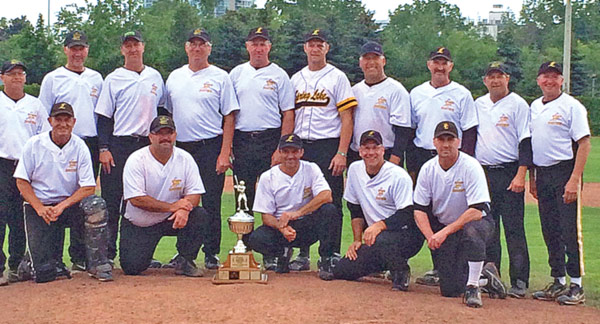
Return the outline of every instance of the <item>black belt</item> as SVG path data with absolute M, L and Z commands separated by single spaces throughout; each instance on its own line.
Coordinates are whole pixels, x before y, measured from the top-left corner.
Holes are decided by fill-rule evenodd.
M 207 145 L 214 142 L 218 140 L 222 137 L 222 135 L 218 135 L 218 136 L 211 138 L 198 140 L 196 141 L 187 141 L 185 142 L 177 141 L 177 144 L 185 145 L 187 144 L 191 145 L 196 144 Z
M 14 167 L 15 166 L 18 164 L 18 160 L 7 159 L 5 158 L 0 158 L 0 164 L 5 165 L 10 165 Z
M 575 160 L 571 159 L 572 160 L 561 161 L 556 164 L 549 166 L 536 166 L 536 169 L 538 169 L 541 171 L 547 171 L 560 170 L 566 168 L 572 168 L 574 164 Z
M 268 129 L 256 131 L 247 131 L 235 130 L 235 134 L 242 137 L 259 138 L 265 137 L 269 137 L 273 136 L 273 133 L 280 133 L 280 128 L 270 128 L 272 129 Z
M 149 140 L 147 136 L 135 135 L 131 135 L 129 136 L 115 136 L 113 137 L 119 140 L 125 140 L 131 142 L 137 142 Z
M 500 163 L 502 164 L 492 165 L 484 165 L 482 166 L 486 169 L 501 169 L 510 168 L 514 167 L 518 165 L 518 161 L 513 161 L 515 162 Z
M 306 139 L 302 139 L 303 144 L 312 144 L 326 142 L 330 141 L 339 140 L 339 138 L 328 138 L 324 139 L 312 140 Z

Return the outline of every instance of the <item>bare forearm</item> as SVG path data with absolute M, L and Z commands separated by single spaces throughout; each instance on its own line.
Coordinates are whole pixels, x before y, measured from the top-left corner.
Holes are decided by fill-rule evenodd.
M 308 214 L 316 210 L 326 203 L 330 203 L 332 202 L 332 198 L 331 191 L 327 190 L 321 192 L 316 196 L 312 198 L 309 202 L 298 210 L 301 216 Z
M 262 219 L 263 225 L 264 225 L 277 229 L 279 229 L 278 223 L 278 219 L 274 217 L 274 216 L 270 214 L 262 213 Z
M 459 218 L 445 227 L 444 230 L 447 231 L 447 236 L 458 231 L 464 227 L 464 225 L 472 221 L 478 220 L 482 218 L 482 211 L 474 208 L 468 208 Z
M 198 206 L 200 203 L 201 199 L 201 195 L 199 194 L 194 194 L 192 195 L 188 195 L 184 196 L 184 199 L 188 200 L 194 206 Z
M 580 179 L 584 170 L 587 159 L 591 150 L 591 144 L 589 136 L 586 136 L 578 141 L 578 146 L 577 153 L 575 159 L 575 164 L 571 176 L 572 179 Z
M 353 129 L 353 120 L 352 109 L 348 109 L 340 113 L 341 123 L 341 127 L 340 140 L 338 148 L 339 152 L 347 153 L 349 144 L 351 140 Z
M 35 194 L 33 189 L 30 183 L 27 181 L 23 179 L 16 179 L 16 184 L 18 189 L 23 197 L 23 199 L 27 202 L 36 210 L 39 208 L 44 206 L 43 204 Z
M 89 196 L 94 194 L 95 189 L 96 188 L 92 186 L 89 186 L 85 187 L 81 187 L 69 197 L 58 204 L 65 209 L 75 204 L 80 202 L 83 199 Z
M 136 207 L 150 212 L 171 212 L 171 204 L 163 201 L 158 200 L 150 196 L 140 196 L 138 197 L 134 197 L 128 200 Z
M 418 227 L 427 240 L 434 234 L 430 224 L 429 221 L 427 214 L 424 212 L 419 210 L 415 210 L 414 215 L 415 221 Z
M 223 137 L 221 150 L 221 154 L 229 155 L 231 151 L 233 137 L 234 131 L 234 127 L 235 117 L 232 112 L 224 117 L 223 128 Z
M 293 109 L 292 110 L 288 110 L 283 112 L 282 124 L 281 131 L 281 136 L 293 133 L 294 129 L 294 123 L 295 113 Z
M 365 222 L 364 219 L 360 218 L 353 218 L 351 222 L 352 229 L 354 241 L 357 242 L 362 242 L 362 237 L 365 226 Z

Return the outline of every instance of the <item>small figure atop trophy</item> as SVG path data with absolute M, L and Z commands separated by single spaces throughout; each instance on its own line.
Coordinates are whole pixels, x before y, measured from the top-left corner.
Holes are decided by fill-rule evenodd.
M 229 227 L 232 232 L 237 234 L 238 240 L 232 251 L 230 251 L 226 261 L 221 265 L 212 281 L 215 284 L 222 284 L 252 282 L 263 283 L 267 283 L 267 277 L 260 265 L 255 260 L 252 252 L 248 252 L 242 240 L 243 235 L 252 232 L 254 224 L 254 217 L 249 213 L 249 209 L 247 203 L 247 197 L 245 193 L 246 188 L 244 180 L 238 182 L 234 175 L 235 182 L 234 187 L 237 193 L 237 210 L 235 214 L 228 218 Z

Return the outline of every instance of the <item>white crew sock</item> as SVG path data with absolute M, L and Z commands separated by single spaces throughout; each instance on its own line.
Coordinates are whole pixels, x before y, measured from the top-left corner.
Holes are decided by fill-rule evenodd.
M 479 287 L 479 281 L 482 271 L 484 265 L 484 261 L 475 262 L 469 261 L 468 263 L 469 269 L 469 273 L 468 278 L 467 285 L 471 285 Z
M 570 282 L 573 284 L 575 284 L 579 286 L 580 288 L 582 285 L 582 277 L 571 277 Z
M 566 278 L 567 277 L 563 276 L 561 277 L 555 278 L 558 279 L 560 284 L 562 285 L 566 285 Z

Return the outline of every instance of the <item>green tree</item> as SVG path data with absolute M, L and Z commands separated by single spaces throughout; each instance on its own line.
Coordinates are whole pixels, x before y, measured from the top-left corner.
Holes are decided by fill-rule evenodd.
M 27 77 L 27 83 L 40 83 L 44 75 L 49 71 L 54 68 L 57 60 L 57 48 L 54 44 L 53 38 L 48 34 L 42 15 L 39 15 L 35 28 L 30 25 L 26 25 L 19 34 L 15 35 L 10 39 L 15 38 L 15 44 L 19 50 L 16 58 L 20 59 L 28 66 Z
M 514 17 L 506 16 L 503 19 L 502 28 L 498 34 L 497 41 L 498 48 L 497 53 L 500 58 L 505 64 L 507 67 L 507 72 L 511 77 L 509 84 L 510 89 L 514 90 L 518 82 L 522 80 L 523 76 L 521 57 L 521 48 L 516 44 L 515 35 L 518 31 L 519 26 L 514 22 Z

